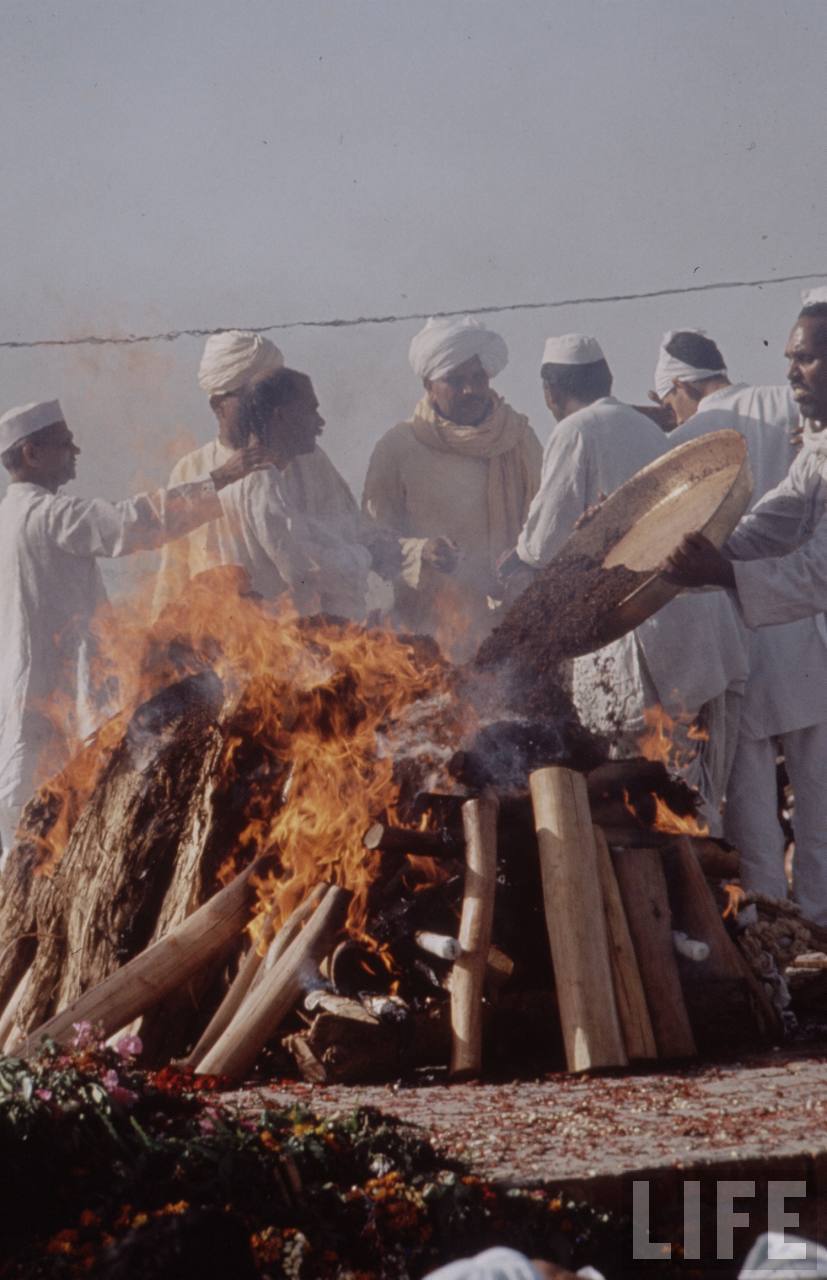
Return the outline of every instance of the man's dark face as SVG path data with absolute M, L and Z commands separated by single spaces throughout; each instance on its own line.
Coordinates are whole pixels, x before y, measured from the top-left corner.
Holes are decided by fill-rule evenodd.
M 76 474 L 76 458 L 82 452 L 75 442 L 71 431 L 65 422 L 59 422 L 41 430 L 29 443 L 32 470 L 37 478 L 37 482 L 54 491 L 74 478 Z
M 216 396 L 211 399 L 211 406 L 216 416 L 218 424 L 218 438 L 221 444 L 230 449 L 235 450 L 242 448 L 248 443 L 250 432 L 243 397 L 235 393 L 229 393 L 222 396 Z
M 827 321 L 819 317 L 800 317 L 792 331 L 785 350 L 785 357 L 789 363 L 787 377 L 794 397 L 803 417 L 821 423 L 827 423 Z
M 488 414 L 491 404 L 491 394 L 489 378 L 479 358 L 475 356 L 461 365 L 444 377 L 436 380 L 426 380 L 425 385 L 430 402 L 443 418 L 460 425 L 478 426 Z
M 288 465 L 293 458 L 313 452 L 317 439 L 322 433 L 324 419 L 319 413 L 319 404 L 310 379 L 304 374 L 292 374 L 297 381 L 297 393 L 285 404 L 277 406 L 271 410 L 263 442 L 272 448 L 281 461 L 282 466 Z

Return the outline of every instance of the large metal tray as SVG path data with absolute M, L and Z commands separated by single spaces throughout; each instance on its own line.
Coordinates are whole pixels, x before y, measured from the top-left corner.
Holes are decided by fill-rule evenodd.
M 721 430 L 678 446 L 641 470 L 605 500 L 591 520 L 572 534 L 558 555 L 563 556 L 585 555 L 601 562 L 607 569 L 620 564 L 637 571 L 652 570 L 651 575 L 598 621 L 594 633 L 600 638 L 594 649 L 626 634 L 675 597 L 682 589 L 659 574 L 657 569 L 688 532 L 701 532 L 719 548 L 726 542 L 748 505 L 752 492 L 752 476 L 745 440 L 736 430 Z

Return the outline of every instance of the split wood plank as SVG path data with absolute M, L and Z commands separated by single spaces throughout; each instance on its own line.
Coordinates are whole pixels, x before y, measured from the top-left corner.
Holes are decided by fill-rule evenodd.
M 594 826 L 594 834 L 598 873 L 606 920 L 615 996 L 627 1055 L 630 1060 L 648 1060 L 657 1058 L 657 1047 L 639 968 L 608 846 L 603 832 L 599 826 Z
M 546 919 L 568 1068 L 573 1072 L 628 1064 L 613 989 L 606 923 L 598 876 L 597 858 L 586 783 L 582 775 L 558 765 L 534 771 L 529 779 L 539 850 Z
M 697 1051 L 683 996 L 672 936 L 672 921 L 660 851 L 646 848 L 613 849 L 613 863 L 646 997 L 659 1056 L 668 1059 L 694 1057 Z

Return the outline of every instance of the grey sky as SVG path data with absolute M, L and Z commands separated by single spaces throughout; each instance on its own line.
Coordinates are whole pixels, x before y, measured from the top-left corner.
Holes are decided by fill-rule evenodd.
M 822 92 L 827 9 L 821 0 L 421 0 L 405 4 L 390 0 L 73 0 L 69 3 L 3 0 L 0 250 L 3 285 L 1 339 L 267 323 L 319 317 L 432 310 L 769 276 L 827 267 Z M 201 343 L 191 339 L 151 347 L 0 352 L 3 406 L 58 394 L 85 450 L 76 490 L 115 497 L 163 478 L 185 435 L 200 442 L 211 434 L 211 415 L 194 382 Z M 537 381 L 545 333 L 581 329 L 597 333 L 615 370 L 617 393 L 632 399 L 645 396 L 661 331 L 681 324 L 703 324 L 721 343 L 733 373 L 753 381 L 782 381 L 781 349 L 798 304 L 798 287 L 786 287 L 504 316 L 493 321 L 510 345 L 513 360 L 496 385 L 547 436 L 549 424 Z M 273 333 L 290 362 L 312 373 L 328 424 L 323 443 L 358 492 L 373 440 L 412 408 L 418 390 L 405 358 L 414 323 L 375 328 Z

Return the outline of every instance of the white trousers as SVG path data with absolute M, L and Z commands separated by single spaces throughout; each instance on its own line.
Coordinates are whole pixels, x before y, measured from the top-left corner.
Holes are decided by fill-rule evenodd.
M 740 739 L 729 780 L 725 813 L 725 835 L 740 853 L 742 886 L 774 898 L 786 898 L 788 890 L 784 869 L 784 838 L 777 814 L 776 770 L 777 742 L 781 743 L 794 799 L 795 851 L 793 865 L 793 895 L 807 918 L 827 926 L 827 722 L 773 738 L 761 739 Z

